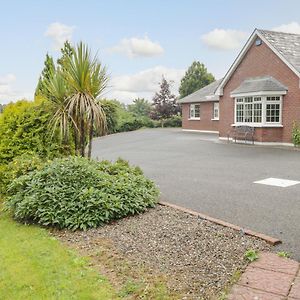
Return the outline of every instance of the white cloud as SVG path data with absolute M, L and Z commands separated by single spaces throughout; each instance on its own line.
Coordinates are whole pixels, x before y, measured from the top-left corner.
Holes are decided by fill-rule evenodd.
M 242 31 L 229 29 L 215 29 L 203 35 L 202 35 L 201 39 L 205 45 L 209 46 L 208 47 L 220 50 L 231 50 L 239 48 L 245 40 L 248 35 L 247 33 Z
M 161 45 L 157 42 L 154 42 L 150 40 L 146 35 L 144 38 L 136 38 L 138 37 L 126 38 L 122 39 L 119 44 L 109 49 L 110 52 L 115 52 L 122 53 L 126 55 L 131 58 L 140 57 L 150 57 L 159 55 L 163 54 L 164 50 Z
M 274 27 L 273 30 L 276 31 L 288 33 L 291 33 L 300 34 L 300 24 L 297 22 L 290 22 L 292 23 L 284 24 L 283 24 L 277 27 Z
M 110 93 L 106 96 L 110 98 L 115 98 L 125 103 L 129 103 L 133 101 L 136 97 L 143 97 L 149 100 L 151 100 L 155 93 L 155 92 L 159 90 L 159 85 L 163 75 L 168 81 L 172 81 L 171 90 L 177 96 L 180 82 L 181 79 L 184 74 L 185 70 L 163 67 L 165 66 L 156 66 L 156 67 L 149 69 L 144 70 L 135 74 L 129 75 L 123 75 L 112 78 L 112 87 Z
M 45 36 L 50 37 L 53 41 L 53 49 L 58 51 L 63 45 L 66 40 L 70 40 L 72 39 L 72 35 L 75 28 L 74 26 L 70 26 L 57 22 L 53 22 L 55 23 L 50 24 L 47 29 L 45 33 Z
M 4 104 L 9 102 L 11 101 L 15 101 L 20 99 L 25 98 L 29 99 L 32 98 L 32 94 L 27 92 L 24 92 L 16 90 L 14 86 L 14 82 L 16 81 L 16 77 L 15 75 L 10 73 L 3 76 L 0 76 L 0 104 Z

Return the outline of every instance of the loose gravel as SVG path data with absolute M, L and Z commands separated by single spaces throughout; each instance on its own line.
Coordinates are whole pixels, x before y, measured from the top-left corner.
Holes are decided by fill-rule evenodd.
M 69 244 L 88 249 L 94 249 L 101 238 L 110 240 L 115 248 L 127 259 L 134 264 L 141 265 L 152 271 L 167 275 L 169 288 L 184 295 L 184 299 L 217 299 L 239 271 L 243 271 L 248 263 L 243 256 L 248 249 L 261 250 L 269 250 L 270 246 L 265 242 L 259 239 L 245 235 L 232 229 L 221 226 L 174 209 L 158 205 L 156 208 L 149 210 L 143 214 L 123 219 L 102 227 L 84 232 L 59 231 L 52 233 Z

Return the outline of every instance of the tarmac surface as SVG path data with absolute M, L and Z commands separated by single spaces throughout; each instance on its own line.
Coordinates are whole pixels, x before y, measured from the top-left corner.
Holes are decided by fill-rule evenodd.
M 292 254 L 292 257 L 300 261 L 300 184 L 287 187 L 272 186 L 254 183 L 256 181 L 271 178 L 275 178 L 300 181 L 300 152 L 291 147 L 278 147 L 238 144 L 224 142 L 219 140 L 217 135 L 191 132 L 185 132 L 180 129 L 145 129 L 137 131 L 117 134 L 95 139 L 93 145 L 93 158 L 114 160 L 120 157 L 127 160 L 132 164 L 140 166 L 148 177 L 154 180 L 161 190 L 161 196 L 162 200 L 192 209 L 222 220 L 281 239 L 284 243 L 278 247 L 278 251 L 284 250 Z

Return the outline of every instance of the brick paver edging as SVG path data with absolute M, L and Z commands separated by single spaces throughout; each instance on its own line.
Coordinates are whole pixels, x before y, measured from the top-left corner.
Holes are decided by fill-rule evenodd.
M 260 300 L 293 300 L 300 299 L 300 278 L 299 269 L 300 265 L 297 261 L 280 257 L 277 254 L 268 252 L 263 252 L 259 254 L 259 259 L 248 266 L 237 283 L 233 287 L 227 298 L 229 300 L 251 300 L 255 299 Z
M 173 208 L 189 214 L 193 215 L 220 225 L 222 226 L 231 228 L 238 231 L 242 231 L 247 235 L 256 237 L 264 240 L 268 243 L 272 245 L 276 245 L 281 243 L 281 240 L 271 237 L 267 235 L 243 228 L 233 224 L 226 222 L 222 220 L 211 217 L 202 213 L 191 210 L 168 202 L 162 201 L 160 201 L 159 204 L 165 206 Z

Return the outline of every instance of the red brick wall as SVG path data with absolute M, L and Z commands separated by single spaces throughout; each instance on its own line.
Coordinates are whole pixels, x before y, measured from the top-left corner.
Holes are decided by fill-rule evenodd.
M 219 125 L 221 137 L 226 137 L 228 131 L 232 128 L 231 125 L 234 121 L 234 99 L 230 97 L 230 92 L 239 86 L 243 80 L 249 77 L 264 76 L 272 76 L 288 87 L 287 95 L 283 96 L 282 117 L 282 122 L 283 128 L 256 128 L 256 141 L 273 142 L 282 142 L 291 143 L 291 132 L 294 120 L 300 121 L 300 98 L 299 79 L 280 59 L 273 51 L 264 44 L 255 47 L 255 42 L 249 50 L 227 83 L 224 88 L 224 93 L 220 100 L 220 118 Z
M 219 121 L 215 121 L 211 120 L 213 117 L 213 102 L 201 102 L 200 105 L 200 120 L 189 120 L 189 112 L 190 104 L 182 104 L 182 117 L 183 115 L 182 122 L 182 128 L 185 129 L 199 130 L 212 131 L 218 131 L 219 129 L 218 127 Z

